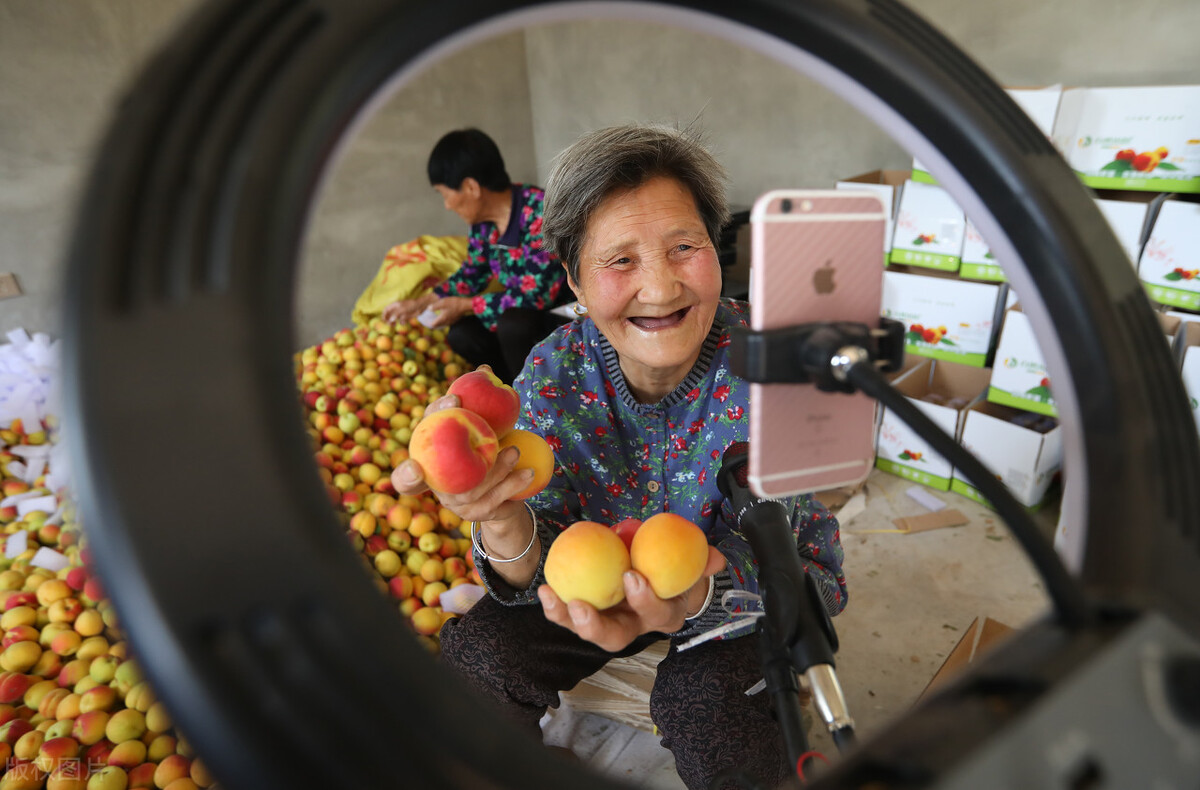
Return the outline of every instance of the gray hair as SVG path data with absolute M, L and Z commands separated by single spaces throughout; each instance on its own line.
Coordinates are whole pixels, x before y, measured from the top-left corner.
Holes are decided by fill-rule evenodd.
M 595 211 L 614 192 L 637 188 L 654 177 L 663 176 L 678 180 L 691 194 L 714 247 L 718 245 L 721 230 L 731 219 L 725 193 L 726 171 L 703 145 L 697 132 L 654 125 L 624 125 L 597 130 L 583 136 L 557 156 L 546 187 L 543 220 L 543 234 L 548 245 L 564 263 L 572 280 L 578 282 L 579 263 L 588 224 Z

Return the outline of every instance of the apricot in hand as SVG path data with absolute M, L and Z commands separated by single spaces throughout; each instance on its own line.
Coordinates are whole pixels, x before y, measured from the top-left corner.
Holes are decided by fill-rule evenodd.
M 517 500 L 524 500 L 542 491 L 551 479 L 554 466 L 554 455 L 548 443 L 539 435 L 529 431 L 514 429 L 505 434 L 500 440 L 499 446 L 501 451 L 510 446 L 516 446 L 521 453 L 513 471 L 533 468 L 535 475 L 528 485 L 510 499 Z
M 544 572 L 547 584 L 564 603 L 581 599 L 601 611 L 624 601 L 623 573 L 631 568 L 630 556 L 621 537 L 604 525 L 595 522 L 583 521 L 574 524 L 562 532 L 551 545 L 545 561 Z
M 420 465 L 424 473 L 426 483 L 434 490 L 454 494 L 464 493 L 481 484 L 495 461 L 499 450 L 497 437 L 482 416 L 462 408 L 447 408 L 425 415 L 413 432 L 409 445 L 410 457 Z
M 709 546 L 705 534 L 697 525 L 678 515 L 671 513 L 659 513 L 645 520 L 634 535 L 630 551 L 632 567 L 646 578 L 657 597 L 665 599 L 683 594 L 699 581 L 708 562 Z

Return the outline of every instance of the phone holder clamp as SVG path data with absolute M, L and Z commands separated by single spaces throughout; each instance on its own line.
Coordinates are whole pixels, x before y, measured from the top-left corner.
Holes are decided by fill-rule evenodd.
M 852 362 L 846 358 L 851 349 L 861 349 L 882 372 L 894 372 L 902 367 L 905 351 L 903 322 L 881 317 L 878 327 L 873 329 L 864 324 L 855 322 L 815 322 L 769 330 L 751 330 L 744 327 L 731 327 L 730 363 L 733 374 L 753 383 L 814 383 L 821 391 L 853 393 L 856 388 L 847 381 L 838 363 Z

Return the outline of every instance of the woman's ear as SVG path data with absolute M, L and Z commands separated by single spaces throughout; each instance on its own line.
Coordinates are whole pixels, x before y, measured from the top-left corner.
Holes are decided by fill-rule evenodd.
M 582 295 L 581 290 L 578 284 L 571 275 L 570 269 L 567 266 L 565 262 L 561 264 L 566 272 L 566 282 L 578 301 L 582 304 Z
M 482 193 L 482 188 L 478 181 L 470 176 L 464 178 L 458 190 L 469 198 L 478 199 Z

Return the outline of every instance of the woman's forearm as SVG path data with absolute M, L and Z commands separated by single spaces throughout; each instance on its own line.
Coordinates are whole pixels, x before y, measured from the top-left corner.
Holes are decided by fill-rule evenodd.
M 489 563 L 492 571 L 516 590 L 526 589 L 533 580 L 541 561 L 541 541 L 537 538 L 536 528 L 527 508 L 521 508 L 515 517 L 481 522 L 475 527 L 481 531 L 476 540 L 482 542 L 485 553 L 495 561 L 521 557 L 513 562 L 493 561 Z

